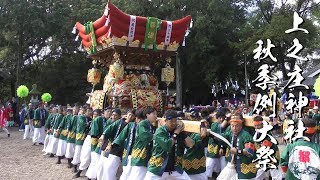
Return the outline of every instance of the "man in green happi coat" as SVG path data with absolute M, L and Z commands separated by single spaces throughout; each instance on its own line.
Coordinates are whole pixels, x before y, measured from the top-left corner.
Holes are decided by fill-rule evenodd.
M 290 144 L 287 144 L 286 148 L 282 152 L 280 156 L 280 164 L 283 171 L 286 175 L 285 179 L 292 180 L 318 179 L 320 179 L 320 145 L 310 141 L 310 140 L 316 132 L 316 125 L 315 121 L 307 118 L 298 119 L 298 123 L 300 123 L 299 127 L 298 132 L 303 132 L 303 135 L 299 135 L 299 133 L 295 136 L 296 141 Z
M 223 134 L 226 139 L 232 144 L 232 148 L 230 150 L 230 147 L 226 148 L 226 158 L 228 162 L 233 163 L 234 163 L 236 172 L 238 177 L 238 179 L 254 179 L 256 176 L 257 170 L 256 165 L 257 164 L 252 162 L 255 158 L 255 149 L 254 145 L 253 138 L 248 132 L 243 129 L 243 124 L 244 120 L 241 114 L 240 113 L 230 119 L 230 123 L 231 131 L 227 131 Z M 223 174 L 221 174 L 217 177 L 219 178 L 219 176 L 223 176 Z
M 72 109 L 68 109 L 64 108 L 63 111 L 64 116 L 60 124 L 59 125 L 56 133 L 59 135 L 58 145 L 57 147 L 57 151 L 56 156 L 57 154 L 58 158 L 57 164 L 61 164 L 61 160 L 64 155 L 65 157 L 66 152 L 67 140 L 68 131 L 67 127 L 68 123 L 72 120 Z
M 103 120 L 102 131 L 98 138 L 98 144 L 97 144 L 95 149 L 94 152 L 96 152 L 100 157 L 101 152 L 101 148 L 103 144 L 103 141 L 99 141 L 99 139 L 103 133 L 107 128 L 108 127 L 114 122 L 111 117 L 112 113 L 112 108 L 110 107 L 106 107 L 108 108 L 105 108 L 102 118 Z
M 29 137 L 31 140 L 32 138 L 34 133 L 33 132 L 34 128 L 33 127 L 34 109 L 33 104 L 31 103 L 28 104 L 28 109 L 26 110 L 25 119 L 24 124 L 25 122 L 25 130 L 23 139 L 27 139 Z
M 131 155 L 131 165 L 132 167 L 131 172 L 129 176 L 133 179 L 144 179 L 145 176 L 147 172 L 147 165 L 149 160 L 151 156 L 153 143 L 152 142 L 154 133 L 156 128 L 152 125 L 157 122 L 157 111 L 152 107 L 148 107 L 144 109 L 144 115 L 146 119 L 138 123 L 136 130 L 136 138 L 133 147 Z
M 108 173 L 109 162 L 113 161 L 114 160 L 112 159 L 117 160 L 117 156 L 113 154 L 117 154 L 118 153 L 122 154 L 122 149 L 121 149 L 117 147 L 112 148 L 112 143 L 116 137 L 120 134 L 123 129 L 127 124 L 126 119 L 122 118 L 121 117 L 121 110 L 119 109 L 113 109 L 112 112 L 111 118 L 114 122 L 107 127 L 99 139 L 100 142 L 103 142 L 103 146 L 101 148 L 101 158 L 100 156 L 101 164 L 97 170 L 97 175 L 98 179 L 106 179 L 111 178 L 109 171 Z M 111 157 L 109 157 L 110 152 L 111 154 L 111 149 L 113 151 Z
M 101 115 L 101 111 L 100 110 L 96 110 L 92 113 L 95 118 L 94 117 L 91 123 L 90 133 L 91 139 L 91 150 L 90 157 L 91 155 L 91 160 L 90 164 L 86 173 L 86 175 L 88 178 L 89 179 L 96 179 L 96 171 L 95 169 L 100 156 L 95 152 L 96 149 L 98 144 L 98 140 L 101 135 L 102 135 L 103 131 L 104 119 Z
M 192 133 L 188 136 L 193 140 L 194 144 L 192 147 L 185 147 L 185 149 L 182 161 L 182 166 L 184 170 L 189 176 L 191 180 L 206 180 L 208 179 L 205 172 L 206 172 L 206 163 L 205 148 L 207 145 L 208 141 L 206 135 L 206 128 L 203 129 L 202 130 L 201 128 L 202 132 L 201 134 L 197 133 Z
M 112 117 L 113 112 L 111 111 L 113 110 L 112 107 L 108 106 L 110 107 L 106 107 L 103 114 L 103 129 L 100 136 L 99 137 L 98 144 L 94 151 L 96 154 L 98 160 L 95 166 L 92 171 L 88 171 L 90 172 L 90 175 L 88 173 L 88 179 L 91 175 L 92 179 L 96 179 L 97 177 L 98 171 L 100 174 L 102 178 L 103 173 L 101 171 L 104 163 L 106 162 L 107 158 L 107 153 L 108 152 L 104 151 L 109 143 L 109 141 L 105 141 L 101 137 L 104 131 L 114 122 L 119 119 L 118 115 L 116 114 L 115 113 Z
M 86 121 L 86 114 L 85 116 L 86 110 L 87 110 L 85 106 L 82 106 L 80 109 L 79 114 L 76 121 L 75 139 L 75 149 L 73 159 L 71 163 L 73 164 L 75 174 L 77 171 L 77 166 L 80 162 L 80 158 L 81 150 L 83 143 L 86 137 L 85 132 L 87 126 Z
M 88 169 L 91 162 L 91 134 L 90 134 L 92 127 L 92 123 L 93 119 L 97 119 L 97 117 L 99 117 L 101 113 L 99 109 L 92 110 L 91 108 L 88 108 L 86 112 L 86 127 L 84 132 L 85 134 L 85 139 L 82 146 L 81 151 L 80 160 L 79 169 L 75 175 L 74 174 L 73 178 L 78 178 L 85 169 Z
M 48 148 L 48 150 L 49 148 L 48 153 L 51 153 L 50 157 L 54 157 L 53 156 L 55 153 L 56 155 L 58 143 L 59 139 L 58 139 L 59 137 L 57 133 L 57 130 L 64 116 L 63 113 L 63 109 L 60 105 L 58 108 L 57 106 L 58 112 L 54 119 L 53 120 L 52 129 L 51 127 L 53 134 L 53 135 L 50 141 L 50 143 Z
M 78 106 L 74 106 L 73 109 L 72 118 L 71 120 L 67 122 L 67 134 L 68 132 L 67 139 L 67 144 L 65 157 L 68 159 L 68 168 L 70 168 L 73 166 L 72 163 L 71 164 L 74 155 L 75 147 L 75 143 L 77 123 L 78 118 L 79 108 Z
M 56 113 L 57 113 L 57 110 L 53 107 L 49 107 L 49 114 L 44 126 L 45 128 L 46 134 L 44 142 L 44 147 L 42 151 L 43 152 L 45 153 L 42 155 L 47 155 L 46 150 L 48 146 L 49 142 L 50 144 L 49 140 L 50 140 L 53 133 L 51 131 L 51 124 L 54 118 Z
M 186 146 L 190 148 L 194 147 L 194 143 L 192 139 L 183 133 L 181 133 L 184 128 L 184 123 L 177 123 L 177 112 L 171 109 L 166 111 L 164 115 L 165 119 L 165 124 L 157 129 L 154 135 L 152 154 L 148 164 L 148 172 L 146 173 L 145 180 L 160 179 L 183 179 L 187 180 L 191 178 L 186 173 L 182 167 L 182 160 L 184 152 Z
M 34 113 L 33 124 L 34 128 L 33 143 L 35 145 L 38 143 L 43 145 L 43 144 L 45 137 L 45 128 L 44 130 L 45 121 L 47 118 L 49 113 L 48 112 L 44 107 L 44 104 L 42 103 L 40 103 L 38 107 L 35 111 Z
M 207 155 L 206 162 L 206 176 L 210 178 L 211 178 L 214 172 L 215 177 L 217 176 L 226 165 L 225 155 L 222 148 L 223 146 L 223 142 L 218 139 L 214 137 L 210 137 L 208 143 Z M 211 131 L 219 134 L 222 135 L 226 130 L 229 126 L 228 121 L 229 120 L 231 115 L 228 109 L 227 108 L 223 108 L 217 112 L 216 115 L 218 122 L 213 122 L 210 127 Z M 222 152 L 220 154 L 220 149 L 222 149 Z
M 138 123 L 144 119 L 145 119 L 142 108 L 140 109 L 135 112 L 135 118 L 134 122 L 130 122 L 124 129 L 120 134 L 114 141 L 113 143 L 118 145 L 119 146 L 123 149 L 124 149 L 122 156 L 122 161 L 123 169 L 122 173 L 120 177 L 120 180 L 125 180 L 130 178 L 129 176 L 131 172 L 132 167 L 131 164 L 131 156 L 133 145 L 135 141 L 136 135 L 136 128 Z
M 121 158 L 123 153 L 124 146 L 122 145 L 124 144 L 127 137 L 131 135 L 132 131 L 135 126 L 134 120 L 135 122 L 135 109 L 129 109 L 127 112 L 126 118 L 119 120 L 124 122 L 125 123 L 122 122 L 120 128 L 118 128 L 119 134 L 113 139 L 115 139 L 112 143 L 110 152 L 108 156 L 108 161 L 103 166 L 104 173 L 103 175 L 103 179 L 110 180 L 116 179 L 116 174 L 121 162 Z M 130 129 L 130 133 L 129 135 L 129 131 Z M 107 135 L 106 133 L 105 136 Z

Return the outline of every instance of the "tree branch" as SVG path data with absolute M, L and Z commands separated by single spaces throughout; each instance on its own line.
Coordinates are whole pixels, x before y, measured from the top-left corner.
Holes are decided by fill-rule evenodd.
M 262 6 L 262 2 L 259 0 L 258 1 L 258 6 L 261 11 L 261 12 L 263 16 L 269 25 L 271 23 L 271 19 L 269 19 L 269 18 L 264 12 L 264 10 Z

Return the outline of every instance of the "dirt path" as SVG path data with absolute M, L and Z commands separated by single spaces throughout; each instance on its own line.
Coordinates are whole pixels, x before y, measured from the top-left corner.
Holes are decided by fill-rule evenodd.
M 9 139 L 4 131 L 0 131 L 0 180 L 65 180 L 70 180 L 74 174 L 71 169 L 68 169 L 66 159 L 62 160 L 62 164 L 56 165 L 57 158 L 50 158 L 47 156 L 43 156 L 41 151 L 44 146 L 33 146 L 31 140 L 23 140 L 23 132 L 19 132 L 17 127 L 9 129 L 11 136 Z M 79 179 L 88 179 L 84 175 L 85 171 Z

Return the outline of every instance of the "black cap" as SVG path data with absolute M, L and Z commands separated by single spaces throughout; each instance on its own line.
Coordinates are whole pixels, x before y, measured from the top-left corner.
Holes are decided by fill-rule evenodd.
M 113 112 L 114 112 L 118 114 L 119 115 L 121 115 L 121 110 L 117 108 L 112 111 Z
M 169 110 L 166 111 L 164 115 L 166 120 L 170 120 L 178 117 L 177 111 L 169 109 Z

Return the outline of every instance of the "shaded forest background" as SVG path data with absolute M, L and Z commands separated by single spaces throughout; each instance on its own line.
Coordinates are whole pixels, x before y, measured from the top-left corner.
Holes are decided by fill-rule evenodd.
M 193 26 L 189 35 L 186 39 L 186 47 L 180 47 L 179 54 L 182 63 L 183 93 L 184 104 L 209 104 L 216 98 L 210 93 L 212 83 L 224 83 L 231 78 L 238 81 L 241 90 L 245 87 L 244 65 L 245 56 L 248 63 L 248 79 L 253 80 L 257 75 L 257 69 L 262 64 L 254 60 L 252 51 L 257 47 L 256 43 L 260 38 L 264 43 L 268 37 L 276 47 L 272 52 L 279 62 L 274 62 L 268 59 L 264 61 L 275 66 L 277 70 L 283 72 L 285 80 L 288 72 L 293 69 L 296 62 L 286 57 L 287 51 L 293 44 L 292 40 L 296 37 L 305 48 L 300 54 L 305 56 L 319 53 L 320 45 L 319 37 L 320 25 L 320 4 L 312 0 L 298 0 L 293 4 L 288 3 L 284 0 L 278 0 L 276 5 L 275 0 L 153 0 L 111 0 L 118 8 L 129 14 L 144 16 L 151 16 L 169 20 L 178 19 L 190 14 L 193 19 Z M 16 87 L 22 84 L 27 85 L 31 91 L 31 84 L 37 84 L 40 92 L 48 92 L 52 94 L 54 102 L 63 104 L 79 102 L 83 103 L 88 99 L 84 94 L 91 91 L 91 84 L 86 81 L 87 70 L 92 67 L 91 60 L 86 58 L 86 53 L 79 49 L 80 41 L 75 41 L 75 35 L 71 33 L 72 29 L 77 21 L 83 24 L 88 21 L 93 21 L 99 18 L 103 12 L 106 4 L 106 0 L 18 0 L 1 0 L 0 6 L 0 99 L 8 99 L 15 95 Z M 301 32 L 285 34 L 285 30 L 292 28 L 293 14 L 296 10 L 306 21 L 301 27 L 306 29 L 311 33 L 305 34 Z M 241 96 L 240 90 L 236 92 L 230 90 L 224 94 L 217 94 L 218 98 L 222 98 L 227 95 L 234 94 Z M 313 62 L 309 61 L 304 67 L 312 66 Z

